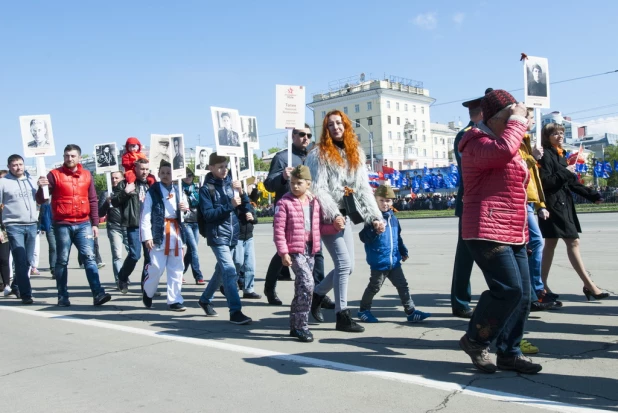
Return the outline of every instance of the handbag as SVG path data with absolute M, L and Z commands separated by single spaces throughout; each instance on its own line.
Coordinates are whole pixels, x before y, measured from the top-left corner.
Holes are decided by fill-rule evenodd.
M 364 222 L 364 218 L 360 212 L 360 207 L 354 190 L 346 186 L 344 189 L 343 203 L 346 214 L 351 220 L 355 224 L 359 224 Z

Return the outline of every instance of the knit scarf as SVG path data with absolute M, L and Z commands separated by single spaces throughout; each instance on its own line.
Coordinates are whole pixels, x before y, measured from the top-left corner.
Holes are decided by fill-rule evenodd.
M 557 152 L 560 157 L 563 157 L 564 153 L 564 151 L 561 147 L 557 146 L 553 146 L 554 148 Z

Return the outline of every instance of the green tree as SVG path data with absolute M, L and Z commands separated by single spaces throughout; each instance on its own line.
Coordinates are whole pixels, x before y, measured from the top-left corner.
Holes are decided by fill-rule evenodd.
M 282 149 L 277 147 L 273 147 L 269 149 L 268 148 L 268 153 L 271 154 L 281 151 Z
M 255 171 L 268 171 L 269 169 L 269 165 L 260 158 L 259 158 L 257 154 L 253 154 L 254 160 L 254 165 Z
M 614 161 L 618 161 L 618 147 L 614 145 L 610 145 L 605 148 L 604 155 L 605 161 L 610 163 L 613 171 L 607 181 L 606 185 L 612 187 L 618 187 L 618 171 L 613 170 L 614 166 Z
M 96 174 L 98 175 L 94 175 L 95 183 L 95 189 L 98 195 L 102 192 L 107 190 L 107 186 L 106 175 L 104 174 Z

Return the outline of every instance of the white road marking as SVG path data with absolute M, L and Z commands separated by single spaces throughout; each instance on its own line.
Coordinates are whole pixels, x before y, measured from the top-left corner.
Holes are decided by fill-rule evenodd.
M 347 364 L 250 347 L 237 345 L 208 339 L 187 337 L 156 331 L 113 324 L 90 319 L 83 319 L 14 307 L 0 306 L 0 310 L 57 320 L 123 332 L 195 345 L 253 356 L 264 357 L 292 362 L 321 368 L 337 370 L 392 381 L 416 385 L 449 392 L 457 391 L 461 394 L 498 401 L 519 404 L 540 409 L 564 413 L 588 413 L 611 412 L 607 410 L 595 409 L 552 401 L 485 389 L 472 386 L 465 388 L 457 383 L 437 381 L 416 375 L 391 372 Z

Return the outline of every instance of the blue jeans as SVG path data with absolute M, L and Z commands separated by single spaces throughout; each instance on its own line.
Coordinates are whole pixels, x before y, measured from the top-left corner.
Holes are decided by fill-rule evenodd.
M 119 281 L 127 282 L 129 277 L 134 270 L 137 263 L 141 257 L 141 252 L 144 251 L 144 262 L 141 279 L 142 283 L 144 278 L 144 269 L 150 262 L 150 255 L 148 251 L 141 241 L 139 227 L 135 228 L 130 227 L 126 229 L 126 236 L 128 247 L 128 254 L 118 274 Z
M 45 233 L 48 244 L 49 250 L 49 257 L 50 271 L 52 275 L 54 274 L 56 261 L 56 245 L 54 229 L 54 225 L 52 223 L 50 226 L 50 230 Z
M 55 223 L 54 231 L 56 239 L 57 254 L 57 258 L 55 270 L 56 281 L 59 299 L 69 299 L 67 283 L 68 279 L 68 272 L 67 267 L 71 246 L 75 245 L 78 253 L 84 260 L 84 264 L 87 278 L 93 297 L 97 297 L 99 294 L 104 293 L 104 289 L 100 284 L 99 275 L 94 252 L 94 241 L 92 229 L 90 222 L 73 225 L 61 225 Z
M 182 228 L 186 244 L 188 249 L 184 259 L 184 273 L 188 270 L 189 263 L 191 265 L 193 277 L 197 280 L 203 280 L 203 275 L 200 269 L 198 250 L 199 236 L 199 227 L 197 222 L 183 222 Z
M 22 225 L 11 224 L 6 226 L 7 236 L 8 234 L 10 248 L 15 266 L 15 278 L 14 282 L 17 286 L 21 295 L 22 299 L 31 298 L 32 294 L 31 286 L 29 278 L 30 266 L 32 265 L 35 246 L 37 233 L 37 223 Z
M 531 255 L 528 257 L 529 271 L 530 275 L 532 292 L 539 298 L 542 294 L 544 290 L 544 285 L 541 276 L 541 269 L 542 253 L 544 245 L 544 241 L 538 223 L 537 219 L 534 214 L 534 204 L 528 203 L 528 218 L 529 236 L 528 249 L 532 251 Z M 533 295 L 533 301 L 535 298 Z
M 231 247 L 227 245 L 213 245 L 211 248 L 216 258 L 217 262 L 214 273 L 200 299 L 204 303 L 211 303 L 214 295 L 222 284 L 225 290 L 225 294 L 230 312 L 231 313 L 241 310 L 242 306 L 237 289 L 237 275 L 233 257 L 235 247 Z
M 245 240 L 239 240 L 234 252 L 234 261 L 237 274 L 244 279 L 244 293 L 254 293 L 255 263 L 254 239 L 252 238 Z
M 482 271 L 488 285 L 489 289 L 482 293 L 468 326 L 467 334 L 469 338 L 481 344 L 489 345 L 495 338 L 498 356 L 516 356 L 522 354 L 519 347 L 524 332 L 525 324 L 530 308 L 530 296 L 531 292 L 526 245 L 510 245 L 489 241 L 467 240 L 466 243 L 476 263 Z
M 107 234 L 110 244 L 112 256 L 112 265 L 114 276 L 116 283 L 118 282 L 118 276 L 119 272 L 122 267 L 122 251 L 125 246 L 126 232 L 126 228 L 117 225 L 107 224 Z

